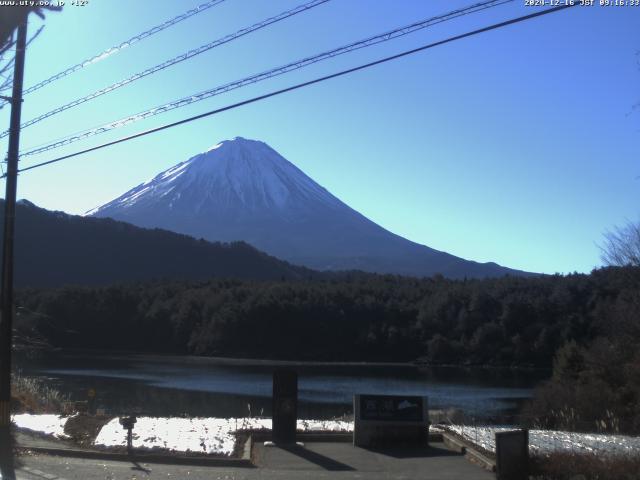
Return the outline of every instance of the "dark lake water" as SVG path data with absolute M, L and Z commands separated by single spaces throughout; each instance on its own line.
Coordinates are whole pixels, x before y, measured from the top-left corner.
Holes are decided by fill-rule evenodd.
M 272 371 L 283 366 L 295 369 L 299 375 L 299 418 L 330 418 L 352 413 L 352 397 L 354 393 L 427 395 L 430 408 L 460 408 L 470 415 L 487 416 L 511 410 L 532 393 L 533 386 L 545 377 L 541 373 L 500 369 L 435 367 L 428 368 L 397 364 L 363 364 L 295 363 L 252 360 L 235 360 L 197 357 L 80 353 L 58 353 L 30 359 L 16 359 L 15 364 L 24 376 L 37 377 L 70 396 L 72 400 L 86 400 L 89 387 L 97 390 L 97 404 L 111 414 L 133 413 L 162 416 L 271 416 Z

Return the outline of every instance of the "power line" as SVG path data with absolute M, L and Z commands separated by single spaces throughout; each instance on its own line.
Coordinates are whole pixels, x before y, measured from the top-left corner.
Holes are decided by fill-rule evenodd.
M 243 101 L 210 111 L 175 122 L 141 132 L 99 145 L 20 169 L 19 173 L 62 161 L 77 156 L 131 140 L 167 129 L 230 110 L 315 84 L 362 70 L 426 50 L 445 44 L 528 20 L 576 6 L 578 4 L 566 4 L 508 20 L 429 44 L 364 64 L 275 91 Z M 6 174 L 0 177 L 5 178 Z
M 33 155 L 71 144 L 89 137 L 104 133 L 165 112 L 186 106 L 226 92 L 265 80 L 347 53 L 394 39 L 442 22 L 514 1 L 515 0 L 491 0 L 479 3 L 441 15 L 417 22 L 328 51 L 308 57 L 238 80 L 161 105 L 79 133 L 65 137 L 60 140 L 41 147 L 34 148 L 22 154 L 21 157 Z
M 153 115 L 211 97 L 242 86 L 259 81 L 329 58 L 351 51 L 395 38 L 452 18 L 510 2 L 515 0 L 491 0 L 472 5 L 443 15 L 425 20 L 373 37 L 309 58 L 304 59 L 254 76 L 187 97 L 174 102 L 181 104 L 172 108 L 162 105 L 117 121 L 107 124 L 107 129 L 103 130 L 104 125 L 79 132 L 81 139 L 119 127 L 119 122 L 124 122 L 123 125 L 146 118 Z M 174 58 L 148 70 L 123 81 L 62 106 L 29 121 L 22 125 L 23 128 L 67 109 L 85 102 L 114 89 L 138 79 L 147 74 L 153 73 L 174 63 Z M 317 1 L 306 4 L 288 12 L 284 12 L 276 18 L 282 19 L 304 10 L 314 7 L 321 3 Z M 76 142 L 75 133 L 62 139 L 70 138 L 74 140 L 59 144 L 59 142 L 52 142 L 56 147 Z M 35 149 L 24 154 L 25 156 L 46 151 L 41 149 Z M 191 51 L 197 51 L 212 44 L 208 44 Z M 0 138 L 5 137 L 7 132 L 0 134 Z M 265 27 L 270 19 L 263 21 Z M 296 65 L 304 61 L 305 65 Z M 175 58 L 178 59 L 191 52 Z M 264 77 L 258 79 L 254 77 Z
M 122 50 L 136 43 L 178 23 L 200 13 L 225 1 L 226 0 L 210 0 L 202 4 L 149 29 L 99 53 L 48 78 L 26 89 L 22 94 L 25 95 L 33 92 L 49 84 L 73 73 L 85 67 L 103 60 L 112 55 L 118 53 Z
M 38 122 L 115 90 L 149 75 L 153 74 L 219 46 L 230 42 L 236 39 L 280 21 L 323 4 L 331 0 L 314 0 L 303 4 L 257 23 L 249 27 L 244 28 L 236 32 L 181 54 L 120 81 L 82 97 L 60 106 L 48 112 L 38 116 L 22 124 L 20 128 L 25 128 Z M 0 139 L 8 135 L 8 130 L 0 134 Z
M 206 10 L 224 2 L 226 0 L 210 0 L 202 4 L 149 29 L 99 53 L 47 79 L 42 81 L 35 85 L 26 89 L 24 93 L 27 94 L 37 90 L 48 84 L 53 82 L 89 65 L 99 62 L 114 54 L 118 53 L 124 49 L 142 40 L 162 31 Z

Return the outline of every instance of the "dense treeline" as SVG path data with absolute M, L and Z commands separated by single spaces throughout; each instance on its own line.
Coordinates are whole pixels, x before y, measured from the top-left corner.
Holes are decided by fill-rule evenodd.
M 310 281 L 268 282 L 217 280 L 202 282 L 153 283 L 104 287 L 67 287 L 49 290 L 22 290 L 18 296 L 18 326 L 22 335 L 45 337 L 53 346 L 147 351 L 182 354 L 317 360 L 372 360 L 405 361 L 417 359 L 436 364 L 478 364 L 550 367 L 556 351 L 574 341 L 581 348 L 613 327 L 614 311 L 640 288 L 640 268 L 603 268 L 589 275 L 545 276 L 530 278 L 506 277 L 498 279 L 455 281 L 437 277 L 422 280 L 393 276 L 354 274 L 339 278 Z
M 640 434 L 640 287 L 636 268 L 618 271 L 611 277 L 613 281 L 603 293 L 606 300 L 594 304 L 593 325 L 595 334 L 586 342 L 569 341 L 556 352 L 552 379 L 537 390 L 529 413 L 538 426 L 570 430 L 601 431 Z

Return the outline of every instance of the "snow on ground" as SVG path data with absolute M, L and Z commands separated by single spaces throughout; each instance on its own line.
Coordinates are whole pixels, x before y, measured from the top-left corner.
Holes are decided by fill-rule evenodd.
M 53 414 L 26 414 L 12 414 L 12 420 L 17 427 L 55 436 L 59 438 L 69 438 L 64 432 L 64 427 L 67 421 L 71 417 L 64 417 Z
M 134 448 L 152 448 L 157 447 L 170 450 L 209 453 L 217 453 L 229 455 L 234 451 L 235 439 L 229 427 L 229 420 L 216 418 L 164 418 L 138 417 L 132 435 Z M 112 446 L 126 446 L 126 432 L 119 423 L 119 418 L 114 418 L 102 428 L 95 440 L 95 445 Z
M 138 448 L 161 448 L 175 451 L 230 455 L 235 449 L 235 432 L 253 430 L 271 430 L 271 418 L 196 418 L 138 417 L 133 432 L 133 447 Z M 640 437 L 632 437 L 619 435 L 592 434 L 541 430 L 529 430 L 530 453 L 534 454 L 546 454 L 556 451 L 567 451 L 583 453 L 604 453 L 620 455 L 640 455 Z M 11 417 L 17 427 L 39 432 L 61 438 L 68 438 L 63 429 L 69 417 L 64 417 L 53 414 L 16 414 Z M 451 425 L 445 428 L 486 450 L 495 452 L 495 432 L 512 430 L 512 427 L 498 427 Z M 353 432 L 353 422 L 333 420 L 297 420 L 297 430 L 303 432 Z M 114 418 L 102 428 L 93 444 L 103 446 L 126 446 L 126 431 L 120 426 L 118 418 Z
M 133 448 L 161 448 L 175 451 L 209 453 L 229 455 L 235 450 L 235 432 L 246 430 L 271 430 L 271 419 L 256 418 L 181 418 L 138 417 L 132 433 Z M 93 443 L 102 446 L 126 446 L 126 432 L 119 423 L 119 419 L 115 418 L 103 427 Z M 297 428 L 301 431 L 319 431 L 348 432 L 353 431 L 353 423 L 344 421 L 298 420 Z
M 324 420 L 297 420 L 297 430 L 305 432 L 327 431 L 334 432 L 353 432 L 354 425 L 352 421 Z
M 133 430 L 133 447 L 138 448 L 160 448 L 174 451 L 212 453 L 230 455 L 235 447 L 235 432 L 251 430 L 271 430 L 271 419 L 265 418 L 178 418 L 138 417 Z M 51 414 L 16 414 L 11 417 L 17 427 L 27 429 L 61 438 L 69 438 L 64 432 L 64 426 L 69 418 Z M 114 418 L 103 427 L 96 438 L 94 444 L 102 446 L 126 446 L 126 432 L 119 423 L 119 418 Z M 304 432 L 318 431 L 353 432 L 353 422 L 324 420 L 298 420 L 297 429 Z
M 604 453 L 618 455 L 640 455 L 640 437 L 633 437 L 620 435 L 594 434 L 544 430 L 529 430 L 529 448 L 531 454 L 548 454 L 554 452 L 599 453 Z M 494 427 L 450 425 L 447 429 L 456 433 L 471 442 L 491 452 L 495 452 L 495 432 L 514 430 L 514 427 Z

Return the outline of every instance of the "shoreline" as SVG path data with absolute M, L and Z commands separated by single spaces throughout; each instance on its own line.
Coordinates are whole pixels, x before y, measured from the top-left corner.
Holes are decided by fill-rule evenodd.
M 55 349 L 42 352 L 44 355 L 77 356 L 88 356 L 98 358 L 108 358 L 113 357 L 121 359 L 129 358 L 134 359 L 144 358 L 149 361 L 165 361 L 173 359 L 182 363 L 240 366 L 277 366 L 326 367 L 338 366 L 353 367 L 379 367 L 428 369 L 432 368 L 453 369 L 467 369 L 517 371 L 545 373 L 551 373 L 552 368 L 531 366 L 474 364 L 434 364 L 422 363 L 417 359 L 410 361 L 353 361 L 303 360 L 291 360 L 265 359 L 245 357 L 223 357 L 168 353 L 146 352 L 123 350 L 85 349 Z

